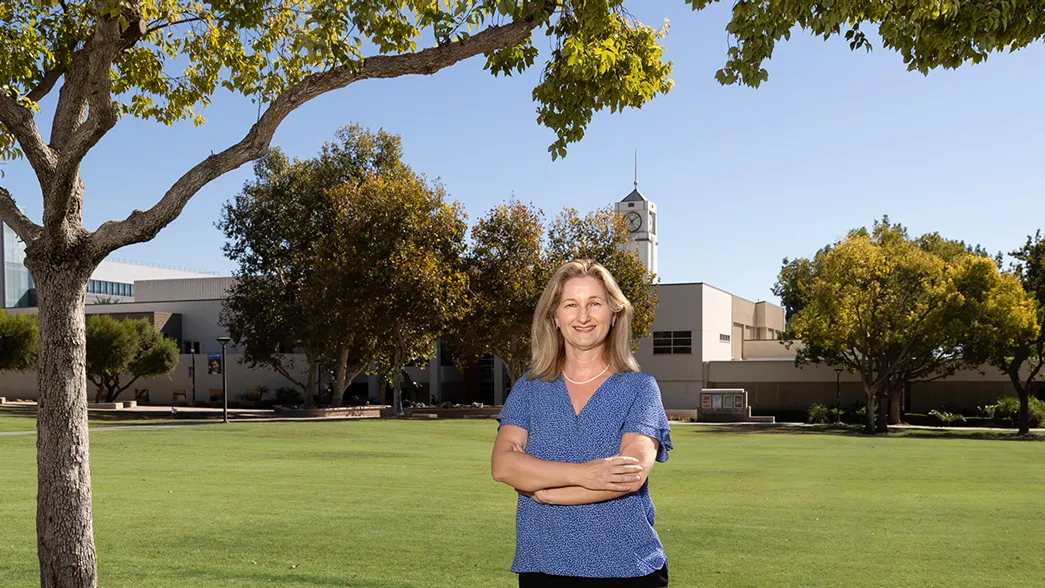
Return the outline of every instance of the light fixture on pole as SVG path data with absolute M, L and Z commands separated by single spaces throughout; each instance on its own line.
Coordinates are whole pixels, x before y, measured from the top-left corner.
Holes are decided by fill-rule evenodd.
M 227 376 L 226 353 L 226 345 L 231 341 L 231 337 L 223 336 L 216 339 L 221 345 L 221 369 L 222 379 L 223 401 L 223 422 L 228 424 L 228 412 L 227 389 Z

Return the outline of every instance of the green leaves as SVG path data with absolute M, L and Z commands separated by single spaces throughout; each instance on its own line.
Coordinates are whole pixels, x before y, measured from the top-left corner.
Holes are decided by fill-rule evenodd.
M 823 249 L 812 259 L 786 260 L 775 289 L 790 313 L 784 339 L 804 343 L 797 356 L 800 362 L 839 364 L 863 374 L 865 382 L 890 382 L 895 384 L 922 378 L 944 377 L 963 367 L 979 367 L 994 350 L 1007 349 L 1030 328 L 1036 328 L 1033 305 L 1013 276 L 999 272 L 997 264 L 981 250 L 931 234 L 912 240 L 904 228 L 885 219 L 871 229 L 852 230 L 846 238 Z
M 368 58 L 418 52 L 427 37 L 440 46 L 468 41 L 476 33 L 515 21 L 540 28 L 558 44 L 533 95 L 538 105 L 538 120 L 557 134 L 550 151 L 554 157 L 564 157 L 567 144 L 581 139 L 594 111 L 638 107 L 671 88 L 671 64 L 663 61 L 660 43 L 668 27 L 655 30 L 627 17 L 620 0 L 572 0 L 562 4 L 554 21 L 549 3 L 511 0 L 253 0 L 144 0 L 140 3 L 121 0 L 96 13 L 93 2 L 60 2 L 6 3 L 0 7 L 0 53 L 9 57 L 0 64 L 0 86 L 23 100 L 48 79 L 70 73 L 73 51 L 86 51 L 98 19 L 116 19 L 123 31 L 140 18 L 145 28 L 141 38 L 129 42 L 112 66 L 113 91 L 118 113 L 171 125 L 184 119 L 203 125 L 202 111 L 219 89 L 243 95 L 253 102 L 269 104 L 311 74 L 342 68 L 358 72 Z M 513 75 L 533 66 L 539 53 L 528 36 L 522 40 L 506 34 L 499 48 L 485 51 L 487 69 L 495 75 Z M 0 128 L 0 158 L 16 157 L 9 135 Z M 371 48 L 376 54 L 364 55 L 364 48 Z M 39 95 L 28 101 L 34 107 Z
M 672 65 L 662 59 L 663 50 L 658 41 L 667 34 L 667 20 L 659 31 L 617 14 L 614 9 L 616 3 L 586 2 L 572 13 L 565 14 L 549 29 L 549 34 L 562 40 L 544 69 L 541 83 L 533 90 L 533 98 L 538 104 L 538 122 L 556 132 L 557 140 L 548 148 L 554 159 L 565 156 L 567 144 L 581 140 L 594 113 L 607 108 L 614 113 L 626 107 L 640 107 L 656 95 L 668 92 L 674 83 L 669 78 Z
M 714 75 L 721 84 L 741 83 L 756 88 L 769 77 L 763 64 L 772 57 L 777 40 L 789 40 L 792 30 L 799 29 L 827 39 L 843 35 L 851 50 L 873 48 L 860 26 L 866 24 L 875 26 L 884 46 L 900 53 L 909 70 L 925 74 L 938 67 L 954 69 L 965 63 L 980 63 L 992 52 L 1013 51 L 1045 38 L 1045 13 L 1037 0 L 914 0 L 906 2 L 883 2 L 879 0 L 803 0 L 795 2 L 780 2 L 773 0 L 744 0 L 733 4 L 732 18 L 726 29 L 735 45 L 728 50 L 726 65 Z M 711 4 L 711 0 L 687 0 L 694 10 L 702 10 Z
M 36 315 L 22 315 L 10 316 L 0 309 L 0 371 L 27 371 L 35 368 L 38 350 L 38 331 Z
M 147 320 L 118 320 L 108 315 L 91 315 L 87 321 L 87 376 L 98 388 L 99 397 L 104 393 L 107 401 L 114 401 L 118 395 L 140 377 L 169 375 L 176 369 L 179 358 L 177 342 L 167 338 Z M 131 380 L 121 386 L 121 378 L 130 374 Z

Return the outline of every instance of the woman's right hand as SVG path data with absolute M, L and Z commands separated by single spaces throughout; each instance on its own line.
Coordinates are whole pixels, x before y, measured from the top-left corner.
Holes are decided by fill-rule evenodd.
M 617 456 L 592 460 L 582 465 L 580 485 L 588 490 L 597 491 L 613 491 L 626 492 L 631 490 L 631 485 L 640 479 L 639 473 L 643 469 L 637 458 L 617 455 Z

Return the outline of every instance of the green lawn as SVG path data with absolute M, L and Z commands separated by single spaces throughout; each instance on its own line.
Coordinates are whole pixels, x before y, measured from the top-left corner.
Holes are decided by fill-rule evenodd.
M 148 418 L 141 417 L 129 418 L 125 415 L 114 414 L 110 412 L 104 413 L 89 413 L 89 426 L 93 428 L 112 426 L 153 425 L 162 425 L 169 424 L 169 420 L 162 414 L 152 415 Z M 36 431 L 36 418 L 34 410 L 4 408 L 0 407 L 0 432 L 31 431 Z M 187 422 L 204 422 L 204 419 L 189 419 L 179 418 L 178 422 L 183 424 Z M 220 419 L 220 415 L 215 415 L 211 420 Z
M 514 493 L 489 479 L 488 455 L 496 424 L 492 421 L 363 421 L 328 423 L 261 423 L 107 432 L 92 435 L 95 525 L 102 587 L 354 586 L 360 588 L 458 587 L 511 587 L 516 579 L 508 572 L 514 545 Z M 1045 443 L 967 439 L 870 438 L 840 435 L 743 433 L 676 425 L 671 460 L 656 467 L 650 483 L 658 509 L 657 525 L 671 561 L 673 587 L 864 586 L 1039 587 L 1045 574 Z M 0 437 L 0 551 L 0 577 L 5 587 L 37 585 L 34 530 L 34 436 Z

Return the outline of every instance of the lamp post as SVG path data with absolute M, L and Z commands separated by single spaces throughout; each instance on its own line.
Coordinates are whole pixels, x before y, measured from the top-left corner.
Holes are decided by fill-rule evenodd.
M 226 348 L 226 345 L 231 341 L 231 337 L 223 336 L 216 339 L 221 345 L 221 369 L 222 379 L 223 401 L 223 422 L 227 424 L 228 420 L 227 384 Z
M 192 364 L 191 370 L 192 378 L 192 387 L 191 406 L 195 407 L 196 401 L 196 354 L 198 350 L 196 346 L 192 343 L 190 343 L 190 348 Z
M 833 368 L 836 373 L 836 425 L 840 424 L 840 375 L 844 368 Z

